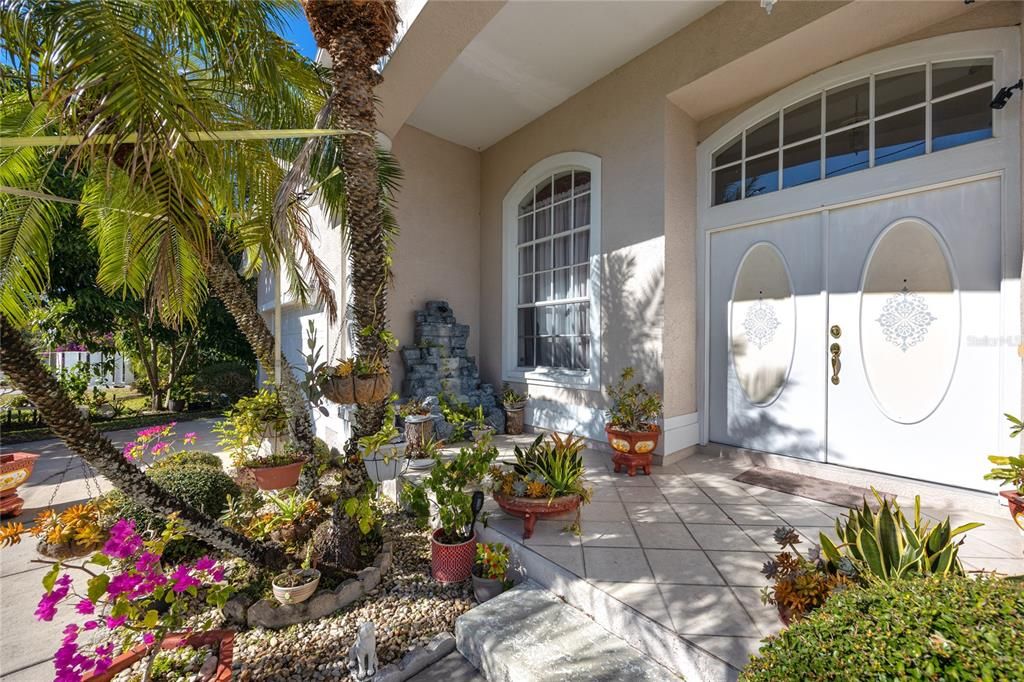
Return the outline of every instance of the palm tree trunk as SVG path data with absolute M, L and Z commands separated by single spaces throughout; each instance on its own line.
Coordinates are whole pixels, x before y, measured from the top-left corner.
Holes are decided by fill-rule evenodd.
M 0 367 L 34 404 L 44 420 L 69 448 L 134 501 L 159 514 L 176 513 L 191 534 L 217 548 L 244 559 L 253 564 L 273 569 L 283 568 L 287 563 L 287 557 L 279 548 L 255 542 L 220 525 L 214 520 L 160 488 L 137 467 L 128 461 L 117 448 L 82 417 L 19 331 L 0 313 Z
M 363 132 L 342 137 L 343 162 L 347 199 L 347 226 L 350 249 L 349 257 L 353 292 L 352 311 L 359 329 L 357 353 L 361 360 L 387 362 L 389 349 L 380 334 L 387 326 L 388 262 L 388 243 L 385 235 L 376 149 L 376 114 L 373 89 L 380 77 L 372 68 L 391 45 L 398 26 L 394 0 L 374 2 L 333 2 L 329 0 L 304 0 L 304 6 L 310 26 L 319 46 L 325 49 L 331 57 L 333 82 L 332 105 L 337 127 Z M 375 433 L 382 425 L 384 404 L 360 405 L 357 411 L 354 438 Z
M 222 301 L 251 346 L 259 362 L 268 373 L 272 372 L 275 365 L 274 358 L 275 345 L 274 338 L 253 299 L 243 284 L 237 272 L 221 249 L 213 248 L 212 258 L 207 268 L 207 277 L 213 293 Z M 291 436 L 304 454 L 311 456 L 314 451 L 315 432 L 304 395 L 286 361 L 282 358 L 283 369 L 279 389 L 284 406 L 289 416 L 289 428 Z

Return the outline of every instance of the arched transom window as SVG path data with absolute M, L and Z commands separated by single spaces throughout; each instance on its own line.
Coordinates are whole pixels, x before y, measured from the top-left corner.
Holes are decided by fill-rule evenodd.
M 931 62 L 873 74 L 814 94 L 779 111 L 751 126 L 712 153 L 712 205 L 723 204 L 930 153 L 992 137 L 993 58 L 982 58 Z
M 514 346 L 506 356 L 506 379 L 533 379 L 587 386 L 596 375 L 597 361 L 595 331 L 597 316 L 599 206 L 600 161 L 588 154 L 569 153 L 556 156 L 536 166 L 521 179 L 506 198 L 506 242 L 507 288 L 514 299 L 507 309 L 506 329 L 514 332 Z

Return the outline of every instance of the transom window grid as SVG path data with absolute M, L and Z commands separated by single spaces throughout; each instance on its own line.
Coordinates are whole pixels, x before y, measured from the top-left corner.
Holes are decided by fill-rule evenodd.
M 589 288 L 591 248 L 591 173 L 583 169 L 565 169 L 552 174 L 538 184 L 519 202 L 517 216 L 517 368 L 525 370 L 538 368 L 585 371 L 589 368 L 590 342 L 590 293 Z
M 773 192 L 914 156 L 925 154 L 991 137 L 993 124 L 989 104 L 995 82 L 991 77 L 964 87 L 949 89 L 948 82 L 938 89 L 933 82 L 935 71 L 962 65 L 976 65 L 992 74 L 994 70 L 993 58 L 936 60 L 870 74 L 818 92 L 787 106 L 752 125 L 713 152 L 711 175 L 712 206 Z M 952 101 L 975 94 L 989 115 L 987 134 L 970 139 L 969 135 L 961 141 L 942 141 L 936 146 L 934 109 Z M 923 116 L 924 134 L 918 148 L 906 148 L 878 155 L 876 128 L 917 115 Z M 923 95 L 911 104 L 877 111 L 876 96 L 878 81 L 885 82 L 919 72 L 924 77 Z M 837 126 L 829 120 L 828 99 L 866 84 L 868 102 L 855 107 L 849 120 Z M 839 135 L 862 133 L 862 161 L 829 167 L 829 142 L 840 141 Z M 815 134 L 794 137 L 787 134 L 786 113 L 795 117 L 809 107 L 818 108 L 818 126 Z M 797 161 L 801 152 L 809 152 L 817 162 L 816 175 L 802 178 L 795 172 L 787 183 L 787 158 Z M 719 177 L 735 187 L 735 193 L 724 197 L 719 195 Z M 765 129 L 773 129 L 771 149 L 766 149 Z M 755 187 L 750 181 L 761 176 L 767 179 Z

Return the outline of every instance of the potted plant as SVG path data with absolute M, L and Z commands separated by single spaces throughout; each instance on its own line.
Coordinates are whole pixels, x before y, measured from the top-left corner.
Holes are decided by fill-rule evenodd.
M 408 463 L 406 455 L 406 443 L 401 441 L 401 435 L 395 425 L 395 412 L 393 404 L 389 403 L 386 408 L 381 429 L 377 432 L 359 439 L 358 444 L 360 455 L 369 478 L 376 483 L 397 478 L 404 470 Z
M 24 505 L 24 501 L 17 493 L 18 486 L 27 481 L 31 475 L 35 462 L 39 455 L 25 452 L 15 452 L 0 455 L 0 517 L 19 516 Z
M 1005 485 L 1011 485 L 1012 489 L 999 491 L 999 495 L 1007 500 L 1011 517 L 1023 534 L 1024 532 L 1024 455 L 1012 456 L 1000 456 L 992 455 L 987 458 L 991 463 L 997 465 L 983 477 L 987 480 L 995 480 Z M 1011 437 L 1017 437 L 1024 428 L 1024 423 L 1011 415 L 1005 415 L 1011 423 Z
M 518 435 L 523 433 L 525 408 L 528 395 L 516 392 L 509 384 L 504 384 L 503 388 L 502 399 L 503 406 L 506 414 L 506 433 L 512 435 Z
M 474 595 L 478 603 L 482 603 L 502 593 L 509 585 L 507 574 L 510 558 L 509 548 L 504 543 L 476 543 L 476 557 L 471 577 L 473 586 Z
M 472 424 L 470 430 L 474 441 L 480 441 L 493 435 L 495 431 L 493 427 L 487 424 L 482 405 L 480 405 L 475 408 Z
M 511 469 L 500 466 L 491 467 L 490 474 L 492 496 L 504 512 L 524 520 L 524 540 L 531 537 L 537 520 L 576 511 L 577 517 L 573 529 L 579 531 L 579 510 L 581 505 L 590 501 L 591 491 L 585 486 L 584 469 L 581 452 L 584 445 L 583 439 L 570 434 L 564 438 L 552 432 L 546 442 L 544 435 L 538 436 L 526 450 L 515 447 L 516 462 Z
M 434 428 L 434 417 L 431 406 L 427 401 L 413 399 L 408 401 L 400 407 L 399 414 L 403 422 L 404 433 L 408 452 L 421 452 L 421 444 L 433 437 Z
M 48 508 L 39 513 L 30 532 L 35 537 L 40 538 L 36 549 L 41 555 L 57 559 L 64 559 L 85 556 L 101 547 L 107 536 L 106 526 L 104 517 L 108 515 L 109 504 L 100 498 L 74 505 L 58 513 L 53 508 Z
M 617 383 L 608 385 L 608 393 L 611 400 L 611 406 L 607 414 L 608 421 L 605 428 L 609 443 L 614 451 L 613 458 L 615 473 L 626 470 L 629 476 L 635 476 L 638 467 L 649 476 L 653 451 L 657 445 L 661 432 L 657 422 L 662 410 L 661 397 L 647 389 L 643 383 L 633 381 L 634 369 L 628 366 L 622 373 Z
M 385 361 L 379 358 L 356 358 L 353 369 L 355 402 L 361 405 L 378 403 L 386 400 L 391 393 L 391 376 Z
M 295 604 L 304 602 L 313 595 L 320 581 L 321 575 L 319 571 L 311 567 L 311 556 L 313 544 L 309 543 L 304 561 L 301 568 L 291 568 L 275 576 L 272 582 L 273 595 L 280 604 Z
M 818 547 L 812 547 L 805 557 L 795 546 L 802 541 L 794 528 L 777 528 L 773 537 L 783 550 L 772 559 L 765 563 L 762 572 L 772 583 L 762 589 L 761 597 L 763 604 L 776 606 L 782 623 L 787 626 L 823 604 L 834 590 L 856 585 L 856 571 L 851 560 L 846 559 L 832 571 L 828 562 L 822 558 Z
M 423 522 L 431 518 L 431 510 L 435 507 L 440 527 L 433 532 L 431 539 L 431 567 L 434 578 L 443 583 L 461 582 L 470 577 L 475 557 L 476 532 L 474 527 L 477 515 L 483 504 L 483 492 L 469 492 L 480 484 L 498 455 L 498 451 L 487 438 L 464 448 L 450 460 L 443 460 L 439 454 L 435 456 L 435 465 L 419 484 L 409 484 L 404 492 L 409 506 Z
M 263 490 L 275 490 L 295 486 L 307 458 L 292 445 L 282 446 L 287 434 L 288 417 L 284 407 L 277 392 L 264 388 L 254 395 L 240 398 L 227 414 L 225 419 L 214 428 L 222 437 L 219 442 L 230 451 L 232 460 L 236 467 L 246 471 L 254 478 L 258 487 Z

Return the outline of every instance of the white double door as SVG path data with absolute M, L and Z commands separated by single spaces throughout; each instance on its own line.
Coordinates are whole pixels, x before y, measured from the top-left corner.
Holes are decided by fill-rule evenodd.
M 970 488 L 984 488 L 985 457 L 1001 447 L 1001 347 L 1005 314 L 1001 309 L 1001 179 L 993 177 L 714 232 L 710 239 L 708 319 L 709 437 L 715 442 Z

